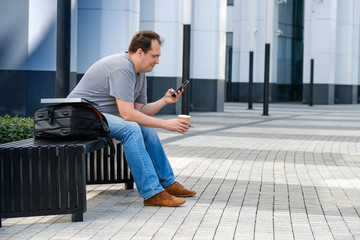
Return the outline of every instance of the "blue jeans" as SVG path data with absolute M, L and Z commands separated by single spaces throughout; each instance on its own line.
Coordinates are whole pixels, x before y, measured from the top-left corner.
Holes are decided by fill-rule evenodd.
M 163 191 L 165 187 L 169 186 L 175 182 L 173 170 L 163 149 L 162 144 L 155 129 L 141 126 L 138 123 L 124 120 L 120 117 L 105 113 L 103 113 L 109 123 L 110 135 L 120 141 L 124 148 L 125 156 L 139 193 L 143 198 L 147 199 L 158 193 Z

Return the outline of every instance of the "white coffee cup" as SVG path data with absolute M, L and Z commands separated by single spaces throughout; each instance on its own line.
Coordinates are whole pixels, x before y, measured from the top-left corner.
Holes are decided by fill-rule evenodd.
M 178 114 L 178 119 L 182 119 L 187 121 L 190 122 L 191 116 L 190 115 L 186 115 L 180 114 L 179 116 Z

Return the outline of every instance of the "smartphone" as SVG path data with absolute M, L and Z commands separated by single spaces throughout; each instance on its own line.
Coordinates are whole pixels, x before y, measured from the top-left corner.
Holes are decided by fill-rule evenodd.
M 189 82 L 189 80 L 187 80 L 170 96 L 175 97 L 175 92 L 176 92 L 181 91 L 186 85 L 187 87 L 187 85 Z

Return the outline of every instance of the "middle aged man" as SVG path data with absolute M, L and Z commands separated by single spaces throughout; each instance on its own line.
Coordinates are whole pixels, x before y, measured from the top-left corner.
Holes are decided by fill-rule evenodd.
M 184 134 L 189 130 L 188 121 L 177 119 L 171 119 L 167 120 L 151 117 L 167 104 L 176 103 L 182 92 L 176 92 L 174 97 L 170 96 L 176 91 L 169 89 L 162 98 L 155 102 L 147 103 L 146 85 L 147 85 L 145 73 L 151 71 L 159 61 L 162 41 L 159 35 L 152 31 L 139 31 L 132 39 L 127 52 L 106 57 L 101 59 L 90 67 L 81 80 L 68 97 L 79 97 L 84 98 L 97 104 L 97 108 L 104 114 L 109 124 L 111 136 L 122 142 L 129 167 L 133 176 L 139 193 L 144 199 L 144 204 L 148 206 L 165 206 L 172 207 L 182 205 L 185 201 L 184 197 L 194 196 L 196 192 L 185 188 L 175 181 L 172 168 L 165 153 L 155 128 L 160 128 Z

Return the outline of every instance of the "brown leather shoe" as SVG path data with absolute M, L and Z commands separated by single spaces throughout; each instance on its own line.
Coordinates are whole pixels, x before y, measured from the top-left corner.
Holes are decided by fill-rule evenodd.
M 196 191 L 192 190 L 189 190 L 185 188 L 181 185 L 178 183 L 176 182 L 174 183 L 168 187 L 164 187 L 165 191 L 171 195 L 178 197 L 188 197 L 192 196 L 196 194 Z
M 165 191 L 163 191 L 153 196 L 148 199 L 144 200 L 144 205 L 147 206 L 158 206 L 171 207 L 175 207 L 183 204 L 187 201 L 186 200 L 182 198 L 178 198 L 174 196 L 172 196 Z

